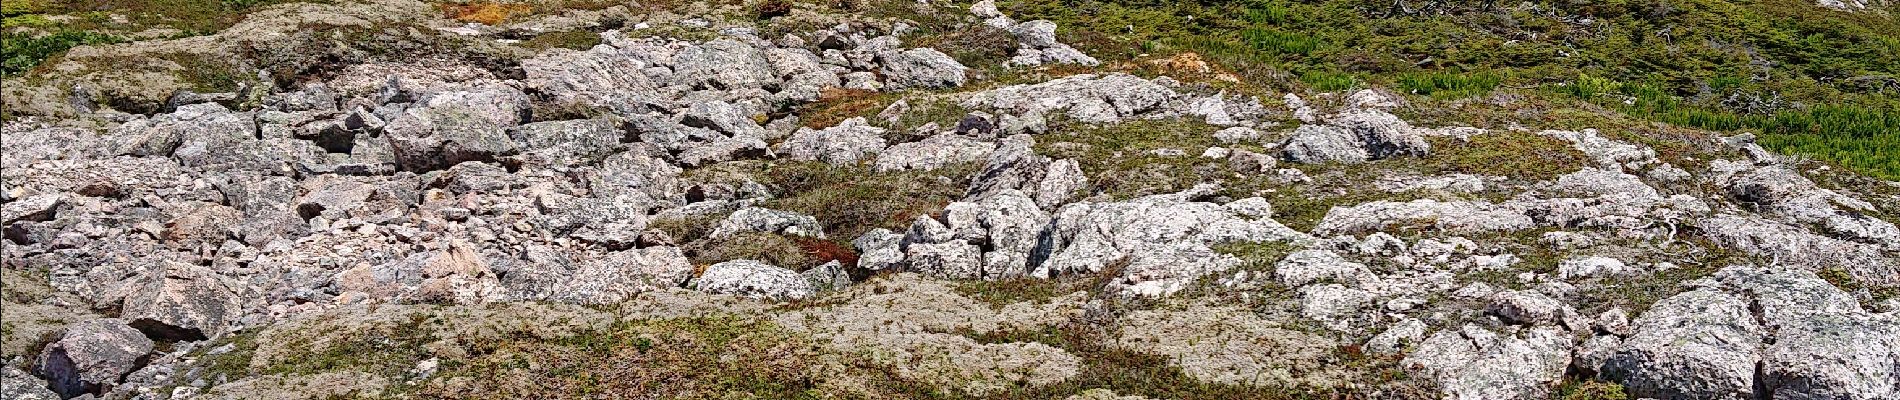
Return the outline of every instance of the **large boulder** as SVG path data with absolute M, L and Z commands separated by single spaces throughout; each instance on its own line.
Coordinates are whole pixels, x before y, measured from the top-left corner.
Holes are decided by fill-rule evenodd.
M 780 300 L 798 300 L 812 297 L 816 292 L 812 282 L 794 271 L 753 260 L 733 260 L 710 265 L 692 284 L 694 288 L 702 292 L 717 294 L 726 294 L 755 299 Z
M 128 373 L 142 366 L 146 357 L 154 348 L 154 342 L 122 320 L 114 318 L 104 318 L 73 323 L 57 341 L 47 345 L 38 357 L 39 372 L 50 380 L 54 391 L 67 398 L 86 393 L 99 393 L 101 389 L 117 383 Z
M 62 400 L 61 396 L 50 389 L 46 381 L 11 366 L 0 366 L 0 384 L 0 398 L 15 400 Z
M 1461 329 L 1440 331 L 1416 345 L 1414 351 L 1403 360 L 1402 364 L 1409 368 L 1423 370 L 1428 378 L 1438 383 L 1446 398 L 1464 400 L 1521 399 L 1542 399 L 1550 397 L 1550 390 L 1563 379 L 1566 366 L 1570 363 L 1571 338 L 1560 329 L 1543 327 L 1516 334 L 1502 334 L 1467 324 Z
M 887 147 L 883 136 L 885 129 L 869 125 L 863 117 L 855 117 L 846 120 L 838 125 L 820 130 L 800 128 L 787 140 L 779 145 L 778 152 L 788 159 L 822 161 L 834 165 L 852 165 L 864 160 L 870 160 Z
M 751 45 L 740 41 L 722 38 L 679 50 L 674 57 L 674 75 L 679 84 L 701 89 L 731 90 L 749 88 L 776 88 L 780 85 L 775 72 L 763 52 Z
M 1761 358 L 1757 350 L 1763 345 L 1763 329 L 1751 313 L 1748 303 L 1742 298 L 1716 290 L 1702 289 L 1674 296 L 1659 302 L 1633 322 L 1635 334 L 1625 340 L 1623 349 L 1611 356 L 1601 368 L 1603 377 L 1622 383 L 1632 395 L 1670 400 L 1695 399 L 1749 399 L 1756 394 L 1756 367 Z
M 715 227 L 709 236 L 716 239 L 730 237 L 747 232 L 752 232 L 824 238 L 823 227 L 813 216 L 787 211 L 774 210 L 758 207 L 747 207 L 732 213 Z
M 465 161 L 488 161 L 516 153 L 518 149 L 506 131 L 526 120 L 529 108 L 528 97 L 518 90 L 504 86 L 494 86 L 475 90 L 438 93 L 423 104 L 410 108 L 392 119 L 384 129 L 398 165 L 404 170 L 422 172 L 446 168 Z
M 988 158 L 996 148 L 996 144 L 979 141 L 960 135 L 944 133 L 916 142 L 903 143 L 891 146 L 880 153 L 876 163 L 876 170 L 882 172 L 908 170 L 933 170 L 956 164 L 977 162 Z
M 636 72 L 646 66 L 632 58 L 620 54 L 610 47 L 597 47 L 586 51 L 563 49 L 553 49 L 521 62 L 521 69 L 526 76 L 525 85 L 527 89 L 537 93 L 555 106 L 572 111 L 584 111 L 598 110 L 624 115 L 645 111 L 658 101 L 659 87 L 644 74 Z
M 937 50 L 928 48 L 916 48 L 907 50 L 883 52 L 878 57 L 881 63 L 880 72 L 886 79 L 887 87 L 894 90 L 911 89 L 931 89 L 959 87 L 965 83 L 967 68 L 949 56 Z
M 641 293 L 680 287 L 694 274 L 694 266 L 677 247 L 650 247 L 634 250 L 626 250 L 610 253 L 580 265 L 567 280 L 557 285 L 551 292 L 551 300 L 588 304 L 611 304 L 628 300 Z
M 1084 123 L 1112 123 L 1165 111 L 1169 102 L 1180 96 L 1174 90 L 1155 81 L 1120 73 L 1106 75 L 1078 74 L 1039 83 L 1006 86 L 970 94 L 958 103 L 966 108 L 997 111 L 1001 114 L 1018 115 L 1053 115 L 1059 112 Z
M 220 335 L 243 313 L 245 300 L 240 294 L 240 286 L 208 267 L 168 261 L 139 280 L 126 295 L 121 306 L 121 318 L 150 337 L 174 340 L 201 340 Z

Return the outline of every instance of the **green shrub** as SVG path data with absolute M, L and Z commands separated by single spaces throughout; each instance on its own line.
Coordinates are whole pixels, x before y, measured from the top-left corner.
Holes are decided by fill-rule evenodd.
M 1397 82 L 1400 89 L 1414 94 L 1430 96 L 1437 98 L 1462 98 L 1485 94 L 1495 89 L 1502 81 L 1501 76 L 1490 72 L 1467 73 L 1445 72 L 1420 72 L 1400 75 Z

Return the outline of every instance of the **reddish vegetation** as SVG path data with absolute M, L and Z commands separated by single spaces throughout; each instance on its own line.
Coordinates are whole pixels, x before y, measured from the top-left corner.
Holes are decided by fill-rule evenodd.
M 512 17 L 529 13 L 532 9 L 526 4 L 505 4 L 493 2 L 475 2 L 462 4 L 443 4 L 439 5 L 447 18 L 453 19 L 464 22 L 472 22 L 490 25 L 496 25 Z
M 836 260 L 848 268 L 855 267 L 858 260 L 858 254 L 850 248 L 838 243 L 829 240 L 810 238 L 799 236 L 792 236 L 791 237 L 804 252 L 813 260 L 814 264 L 821 265 Z

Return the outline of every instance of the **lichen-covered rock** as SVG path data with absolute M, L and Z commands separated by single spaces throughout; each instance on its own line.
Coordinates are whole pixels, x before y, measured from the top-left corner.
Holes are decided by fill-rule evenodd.
M 584 110 L 600 110 L 622 115 L 628 115 L 645 111 L 659 101 L 659 87 L 647 75 L 634 72 L 646 67 L 634 59 L 623 55 L 609 47 L 596 47 L 588 50 L 553 49 L 538 56 L 521 61 L 521 68 L 526 77 L 525 88 L 548 97 L 548 101 L 556 105 Z
M 790 159 L 823 161 L 835 165 L 850 165 L 873 158 L 887 147 L 883 136 L 885 129 L 869 125 L 863 117 L 855 117 L 846 120 L 836 126 L 820 130 L 801 128 L 778 147 L 778 152 Z
M 1314 233 L 1322 236 L 1392 230 L 1407 226 L 1427 226 L 1450 233 L 1503 232 L 1529 229 L 1536 226 L 1533 219 L 1514 207 L 1481 201 L 1462 201 L 1444 202 L 1428 199 L 1405 202 L 1378 201 L 1347 207 L 1335 207 L 1329 210 L 1314 229 Z
M 692 282 L 694 289 L 707 293 L 726 294 L 755 299 L 782 300 L 798 300 L 813 296 L 817 292 L 810 281 L 793 271 L 754 260 L 732 260 L 711 265 Z
M 959 135 L 946 133 L 930 137 L 921 141 L 897 144 L 887 148 L 879 154 L 876 164 L 876 170 L 881 171 L 920 170 L 929 171 L 955 164 L 976 162 L 988 158 L 996 148 L 995 144 L 978 141 Z
M 1059 112 L 1084 123 L 1112 123 L 1134 118 L 1145 114 L 1162 112 L 1169 101 L 1179 96 L 1174 90 L 1153 81 L 1130 75 L 1116 73 L 1104 75 L 1078 74 L 1034 84 L 1012 85 L 970 94 L 958 103 L 966 108 L 996 110 L 1003 114 L 1018 115 L 1053 115 Z
M 892 90 L 913 89 L 951 88 L 962 86 L 966 80 L 967 68 L 949 56 L 937 50 L 928 48 L 916 48 L 900 51 L 890 51 L 877 55 L 881 65 L 879 73 L 886 78 L 886 84 Z
M 649 247 L 635 250 L 625 250 L 611 253 L 580 265 L 567 280 L 557 285 L 552 292 L 551 300 L 590 304 L 610 304 L 625 301 L 641 293 L 680 287 L 692 277 L 694 266 L 677 247 Z
M 740 41 L 722 38 L 694 46 L 688 46 L 678 51 L 673 58 L 673 75 L 679 84 L 702 89 L 718 89 L 731 90 L 749 88 L 777 87 L 780 82 L 775 78 L 776 74 L 766 57 L 758 48 Z
M 491 161 L 496 158 L 513 154 L 519 150 L 507 133 L 507 129 L 520 124 L 529 108 L 527 96 L 516 89 L 500 86 L 474 90 L 439 93 L 420 106 L 409 108 L 391 120 L 384 130 L 398 165 L 404 170 L 422 172 L 446 168 L 465 161 Z
M 1439 331 L 1415 346 L 1415 350 L 1402 361 L 1404 366 L 1425 371 L 1427 377 L 1438 383 L 1447 398 L 1475 400 L 1486 399 L 1547 399 L 1551 389 L 1562 380 L 1565 368 L 1570 362 L 1571 338 L 1559 329 L 1547 327 L 1531 329 L 1517 334 L 1502 334 L 1472 325 L 1466 325 L 1461 329 L 1448 329 Z
M 575 120 L 538 122 L 520 125 L 508 131 L 511 140 L 518 145 L 523 153 L 542 153 L 556 159 L 579 163 L 583 160 L 596 160 L 621 150 L 624 133 L 611 121 L 604 119 Z
M 1231 255 L 1214 252 L 1210 246 L 1221 243 L 1292 241 L 1312 240 L 1309 236 L 1290 229 L 1268 218 L 1249 216 L 1218 204 L 1195 200 L 1212 191 L 1213 187 L 1198 187 L 1181 193 L 1148 196 L 1123 202 L 1104 203 L 1084 202 L 1068 204 L 1055 213 L 1046 237 L 1031 258 L 1033 276 L 1039 277 L 1100 271 L 1105 266 L 1122 262 L 1128 263 L 1117 279 L 1109 283 L 1109 288 L 1147 296 L 1159 296 L 1175 292 L 1208 273 L 1226 270 L 1240 263 L 1239 259 Z
M 1751 314 L 1747 303 L 1741 298 L 1714 290 L 1703 289 L 1677 295 L 1659 302 L 1633 322 L 1635 333 L 1624 342 L 1623 349 L 1609 358 L 1601 368 L 1603 377 L 1622 383 L 1631 395 L 1663 399 L 1748 399 L 1756 394 L 1756 365 L 1762 359 L 1757 352 L 1762 345 L 1763 330 Z
M 0 398 L 15 400 L 62 400 L 61 396 L 51 390 L 48 386 L 48 382 L 11 366 L 0 367 L 0 392 Z
M 1274 275 L 1281 283 L 1290 287 L 1299 287 L 1310 283 L 1321 282 L 1343 283 L 1355 285 L 1377 280 L 1376 276 L 1363 264 L 1349 261 L 1330 251 L 1321 249 L 1311 249 L 1293 252 L 1275 264 Z
M 39 372 L 50 380 L 53 390 L 68 398 L 85 393 L 97 393 L 104 387 L 119 383 L 126 374 L 141 366 L 146 356 L 153 351 L 154 343 L 138 330 L 115 318 L 105 318 L 79 322 L 71 325 L 59 339 L 47 345 L 38 357 Z
M 715 228 L 709 236 L 713 238 L 722 238 L 729 237 L 745 232 L 754 232 L 824 238 L 823 228 L 814 217 L 794 212 L 775 210 L 758 207 L 747 207 L 732 213 Z

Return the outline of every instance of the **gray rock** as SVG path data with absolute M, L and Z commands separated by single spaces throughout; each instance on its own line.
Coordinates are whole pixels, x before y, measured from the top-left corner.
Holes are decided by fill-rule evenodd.
M 854 239 L 853 244 L 859 254 L 857 266 L 866 270 L 877 271 L 900 267 L 904 260 L 905 255 L 901 246 L 904 236 L 894 233 L 887 229 L 879 228 L 867 232 Z
M 102 318 L 75 323 L 67 328 L 64 334 L 56 341 L 45 346 L 38 359 L 39 371 L 50 380 L 52 389 L 65 397 L 71 397 L 86 393 L 96 393 L 119 382 L 128 373 L 142 366 L 147 355 L 153 351 L 154 343 L 138 330 L 127 325 L 125 321 L 114 318 Z
M 20 221 L 47 221 L 53 219 L 58 208 L 67 198 L 66 194 L 49 193 L 29 196 L 11 201 L 0 205 L 0 225 L 8 225 Z
M 1599 277 L 1617 276 L 1632 272 L 1631 268 L 1621 261 L 1614 258 L 1596 256 L 1598 257 L 1583 257 L 1567 259 L 1561 262 L 1558 267 L 1559 277 L 1566 280 Z
M 1165 111 L 1167 104 L 1179 96 L 1175 91 L 1154 81 L 1124 74 L 1117 73 L 1107 75 L 1077 74 L 1040 83 L 1007 86 L 970 94 L 958 103 L 969 109 L 993 110 L 1004 115 L 1050 115 L 1063 114 L 1085 123 L 1111 123 Z
M 923 89 L 959 87 L 965 83 L 967 68 L 949 56 L 937 50 L 928 48 L 916 48 L 907 50 L 881 53 L 878 57 L 881 64 L 879 73 L 887 79 L 886 84 L 892 89 L 897 90 L 917 88 Z
M 775 78 L 776 73 L 763 53 L 757 47 L 735 40 L 722 38 L 679 50 L 675 58 L 675 76 L 679 84 L 701 89 L 713 89 L 730 90 L 746 88 L 776 88 L 781 83 Z
M 1481 201 L 1465 201 L 1443 202 L 1427 199 L 1406 202 L 1377 201 L 1348 207 L 1335 207 L 1328 211 L 1312 233 L 1324 236 L 1382 231 L 1389 231 L 1401 226 L 1427 225 L 1448 233 L 1502 232 L 1523 230 L 1535 227 L 1537 222 L 1514 207 Z
M 1502 291 L 1492 295 L 1486 312 L 1504 318 L 1507 322 L 1535 326 L 1560 325 L 1566 316 L 1576 312 L 1562 302 L 1537 291 L 1525 290 L 1521 291 Z
M 1064 206 L 1055 213 L 1047 234 L 1031 256 L 1032 276 L 1040 277 L 1100 271 L 1106 265 L 1127 262 L 1118 279 L 1109 283 L 1109 289 L 1147 296 L 1158 296 L 1175 292 L 1206 274 L 1226 270 L 1242 262 L 1234 256 L 1215 252 L 1209 246 L 1220 243 L 1289 241 L 1304 241 L 1312 238 L 1266 218 L 1250 218 L 1222 205 L 1194 200 L 1215 189 L 1204 185 L 1181 193 L 1148 196 L 1123 202 L 1108 203 L 1078 202 Z
M 446 168 L 465 161 L 488 161 L 515 153 L 518 149 L 507 134 L 507 128 L 521 124 L 529 107 L 527 95 L 511 88 L 497 87 L 474 91 L 461 91 L 436 94 L 423 106 L 410 108 L 389 122 L 384 135 L 390 142 L 397 164 L 404 170 L 423 172 Z
M 15 400 L 62 400 L 60 396 L 49 388 L 48 382 L 11 366 L 0 367 L 0 392 L 0 398 Z
M 526 76 L 525 87 L 546 97 L 550 102 L 573 111 L 599 110 L 621 115 L 643 112 L 659 101 L 660 88 L 644 74 L 631 72 L 646 67 L 642 63 L 620 54 L 609 47 L 597 47 L 591 50 L 579 51 L 564 49 L 552 49 L 537 56 L 521 61 L 521 69 Z
M 1365 146 L 1351 131 L 1338 127 L 1314 125 L 1301 125 L 1283 145 L 1282 155 L 1289 161 L 1304 163 L 1326 163 L 1330 162 L 1357 163 L 1369 161 L 1373 157 L 1366 151 Z
M 1331 251 L 1320 249 L 1310 249 L 1293 252 L 1275 264 L 1274 275 L 1281 283 L 1290 287 L 1298 287 L 1317 282 L 1345 283 L 1355 285 L 1377 281 L 1376 277 L 1366 265 L 1349 261 Z
M 757 122 L 752 119 L 752 115 L 744 108 L 724 101 L 698 101 L 690 104 L 681 114 L 681 123 L 686 126 L 710 129 L 732 136 L 748 135 L 762 138 L 768 135 L 763 127 L 759 126 Z
M 171 113 L 158 115 L 148 119 L 138 119 L 116 126 L 108 133 L 112 154 L 143 156 L 171 156 L 184 140 L 191 138 L 196 141 L 255 139 L 257 135 L 257 128 L 251 115 L 247 113 L 235 113 L 215 103 L 186 105 Z M 187 156 L 202 154 L 202 150 L 195 150 Z
M 693 283 L 694 288 L 701 292 L 717 294 L 727 294 L 754 299 L 783 300 L 798 300 L 814 296 L 816 291 L 811 281 L 791 270 L 752 260 L 733 260 L 710 265 Z
M 1400 322 L 1394 324 L 1385 331 L 1373 337 L 1367 342 L 1366 349 L 1369 353 L 1377 355 L 1390 355 L 1400 353 L 1405 347 L 1421 342 L 1428 327 L 1425 323 L 1417 319 L 1406 318 Z
M 1414 351 L 1401 362 L 1409 368 L 1420 369 L 1444 391 L 1446 398 L 1475 400 L 1486 399 L 1540 399 L 1549 397 L 1551 388 L 1561 381 L 1566 367 L 1570 362 L 1571 338 L 1559 329 L 1546 327 L 1531 329 L 1520 334 L 1498 334 L 1470 324 L 1458 330 L 1441 330 L 1414 347 Z
M 870 159 L 887 147 L 883 136 L 885 129 L 869 125 L 863 117 L 855 117 L 846 120 L 836 126 L 820 130 L 801 128 L 789 139 L 779 145 L 778 152 L 791 159 L 823 161 L 835 165 L 850 165 Z
M 909 270 L 936 277 L 956 279 L 971 279 L 985 276 L 981 249 L 975 245 L 960 241 L 951 241 L 940 243 L 913 243 L 905 245 L 905 257 Z
M 818 292 L 824 292 L 844 289 L 852 283 L 851 278 L 841 262 L 836 259 L 798 274 L 809 282 L 814 290 Z
M 1062 159 L 1050 163 L 1033 192 L 1037 204 L 1046 209 L 1053 209 L 1074 199 L 1084 194 L 1090 186 L 1089 180 L 1074 159 Z
M 824 238 L 823 228 L 814 217 L 794 212 L 775 210 L 757 207 L 746 207 L 732 213 L 717 226 L 709 236 L 713 238 L 725 238 L 745 232 L 754 232 Z
M 1256 142 L 1261 138 L 1261 134 L 1255 129 L 1244 127 L 1229 127 L 1215 132 L 1212 136 L 1222 143 L 1230 144 Z
M 779 94 L 788 99 L 801 102 L 810 102 L 818 100 L 824 89 L 842 87 L 844 83 L 839 76 L 824 66 L 818 56 L 807 50 L 795 48 L 775 48 L 767 51 L 766 56 L 774 68 L 778 77 L 784 81 Z
M 560 159 L 572 157 L 584 160 L 594 160 L 612 154 L 622 147 L 620 142 L 625 135 L 612 121 L 601 119 L 552 121 L 523 124 L 509 131 L 510 138 L 520 146 L 523 153 L 545 153 Z
M 588 304 L 613 304 L 628 300 L 641 293 L 680 287 L 693 277 L 694 267 L 677 247 L 649 247 L 635 250 L 625 250 L 611 253 L 580 265 L 568 279 L 560 284 L 552 292 L 551 300 Z
M 954 164 L 971 163 L 987 159 L 996 148 L 996 144 L 977 141 L 963 136 L 945 133 L 930 137 L 921 141 L 897 144 L 889 147 L 880 153 L 875 168 L 881 172 L 908 170 L 933 170 Z
M 1773 260 L 1779 263 L 1808 269 L 1841 268 L 1857 281 L 1869 284 L 1887 286 L 1900 284 L 1900 259 L 1883 252 L 1879 246 L 1836 239 L 1812 233 L 1803 227 L 1752 216 L 1721 214 L 1693 222 L 1714 244 Z
M 1762 345 L 1763 329 L 1756 321 L 1744 299 L 1718 291 L 1703 289 L 1677 295 L 1659 302 L 1633 322 L 1635 333 L 1625 341 L 1623 349 L 1610 357 L 1601 368 L 1603 377 L 1623 384 L 1630 395 L 1670 400 L 1691 399 L 1752 399 L 1756 389 L 1756 365 L 1762 359 L 1756 352 Z
M 149 337 L 176 340 L 200 340 L 219 336 L 243 313 L 245 300 L 231 282 L 208 267 L 167 261 L 163 266 L 156 268 L 132 287 L 121 305 L 121 317 Z

